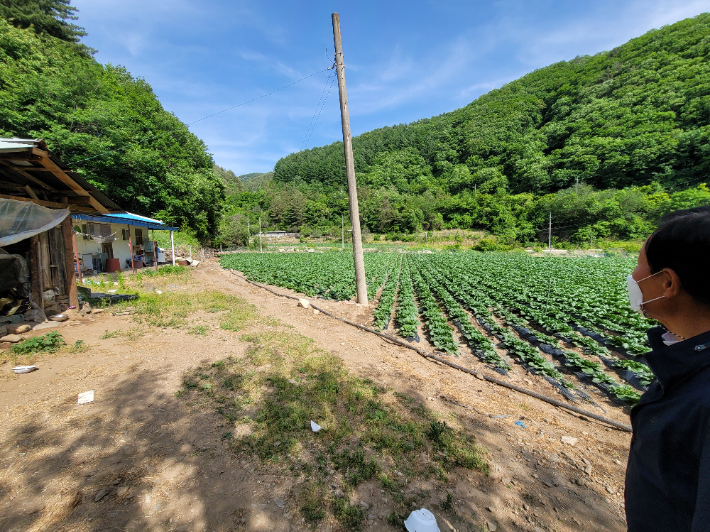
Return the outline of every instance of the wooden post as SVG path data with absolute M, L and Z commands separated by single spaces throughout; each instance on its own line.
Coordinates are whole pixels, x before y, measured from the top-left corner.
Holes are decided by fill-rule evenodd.
M 76 265 L 76 270 L 78 273 L 80 283 L 84 284 L 83 283 L 83 281 L 81 269 L 81 264 L 79 260 L 78 249 L 77 247 L 75 234 L 72 230 L 72 241 L 75 255 Z
M 64 255 L 65 263 L 65 289 L 69 299 L 69 305 L 79 308 L 78 295 L 76 281 L 76 277 L 74 265 L 74 261 L 77 260 L 77 270 L 79 269 L 78 256 L 75 243 L 75 238 L 71 222 L 71 217 L 69 214 L 61 224 L 62 233 L 65 251 Z
M 135 274 L 136 272 L 135 264 L 133 258 L 133 254 L 132 239 L 131 234 L 130 225 L 127 225 L 128 229 L 128 233 L 129 239 L 128 237 L 129 247 L 130 257 L 132 273 Z
M 158 253 L 157 244 L 155 238 L 155 231 L 156 230 L 152 229 L 153 243 L 153 248 L 155 267 L 156 272 L 158 269 Z
M 40 240 L 38 235 L 30 236 L 30 265 L 31 287 L 31 293 L 32 301 L 42 310 L 44 310 L 43 289 L 43 282 L 40 264 L 41 259 L 40 246 Z
M 171 249 L 172 257 L 172 265 L 175 266 L 175 250 L 174 243 L 173 232 L 171 229 L 170 234 Z
M 548 235 L 549 249 L 550 251 L 552 249 L 551 244 L 551 239 L 552 233 L 551 235 L 552 229 L 552 216 L 550 211 L 549 220 L 549 231 Z
M 332 21 L 335 50 L 335 59 L 339 89 L 342 127 L 347 180 L 353 244 L 353 254 L 356 280 L 357 302 L 364 306 L 368 305 L 366 276 L 365 271 L 357 192 L 357 187 L 352 147 L 352 140 L 349 121 L 349 111 L 348 107 L 340 27 L 338 13 L 332 13 Z
M 260 249 L 260 253 L 262 253 L 263 255 L 262 236 L 262 232 L 261 217 L 259 217 L 259 237 Z
M 345 216 L 341 215 L 341 251 L 345 250 L 344 249 L 344 217 Z

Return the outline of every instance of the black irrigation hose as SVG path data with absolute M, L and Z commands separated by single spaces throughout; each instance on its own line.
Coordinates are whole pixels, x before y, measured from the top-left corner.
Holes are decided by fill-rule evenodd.
M 568 404 L 559 401 L 530 390 L 511 384 L 461 366 L 442 358 L 429 353 L 398 339 L 362 325 L 343 319 L 315 306 L 311 303 L 311 307 L 328 316 L 365 331 L 374 334 L 391 342 L 415 351 L 425 358 L 435 361 L 489 382 L 533 397 L 557 407 L 565 409 L 600 422 L 605 423 L 625 432 L 632 432 L 632 427 Z M 268 291 L 275 295 L 299 301 L 300 298 L 277 292 L 263 285 L 254 282 L 228 269 L 234 275 L 253 285 Z

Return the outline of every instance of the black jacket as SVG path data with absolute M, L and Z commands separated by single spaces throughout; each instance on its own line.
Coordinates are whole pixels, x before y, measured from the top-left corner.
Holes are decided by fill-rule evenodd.
M 629 532 L 710 532 L 710 331 L 670 346 L 665 346 L 662 341 L 663 328 L 650 329 L 648 335 L 652 349 L 646 358 L 657 379 L 642 396 L 639 402 L 630 412 L 633 431 L 626 475 L 626 513 Z

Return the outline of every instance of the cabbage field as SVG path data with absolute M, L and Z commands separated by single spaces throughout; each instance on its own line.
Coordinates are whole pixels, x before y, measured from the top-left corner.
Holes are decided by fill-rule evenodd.
M 411 341 L 419 341 L 421 332 L 437 351 L 457 356 L 463 343 L 483 363 L 504 374 L 511 369 L 510 363 L 520 364 L 527 370 L 541 375 L 570 399 L 584 396 L 574 381 L 592 383 L 614 398 L 634 403 L 654 376 L 640 358 L 648 349 L 645 332 L 653 323 L 630 309 L 626 292 L 626 276 L 634 269 L 635 259 L 617 256 L 599 257 L 536 257 L 521 253 L 495 253 L 461 252 L 424 254 L 374 253 L 365 255 L 369 299 L 374 307 L 372 327 Z M 268 254 L 240 253 L 221 258 L 223 267 L 241 272 L 253 281 L 288 288 L 311 297 L 349 301 L 356 296 L 352 255 L 344 253 Z

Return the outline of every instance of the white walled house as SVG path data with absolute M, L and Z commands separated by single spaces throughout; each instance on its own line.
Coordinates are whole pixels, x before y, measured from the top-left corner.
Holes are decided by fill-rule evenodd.
M 156 258 L 158 263 L 165 263 L 165 254 L 159 249 L 157 258 L 153 249 L 152 230 L 169 230 L 171 234 L 171 245 L 173 241 L 173 233 L 177 228 L 167 226 L 162 221 L 130 213 L 123 213 L 96 215 L 87 215 L 83 214 L 72 214 L 72 225 L 75 233 L 77 253 L 82 264 L 82 270 L 107 271 L 107 259 L 117 259 L 120 270 L 131 270 L 133 266 L 139 268 L 155 264 Z M 115 271 L 115 260 L 113 264 L 109 263 L 108 271 Z M 172 257 L 174 265 L 174 245 Z

